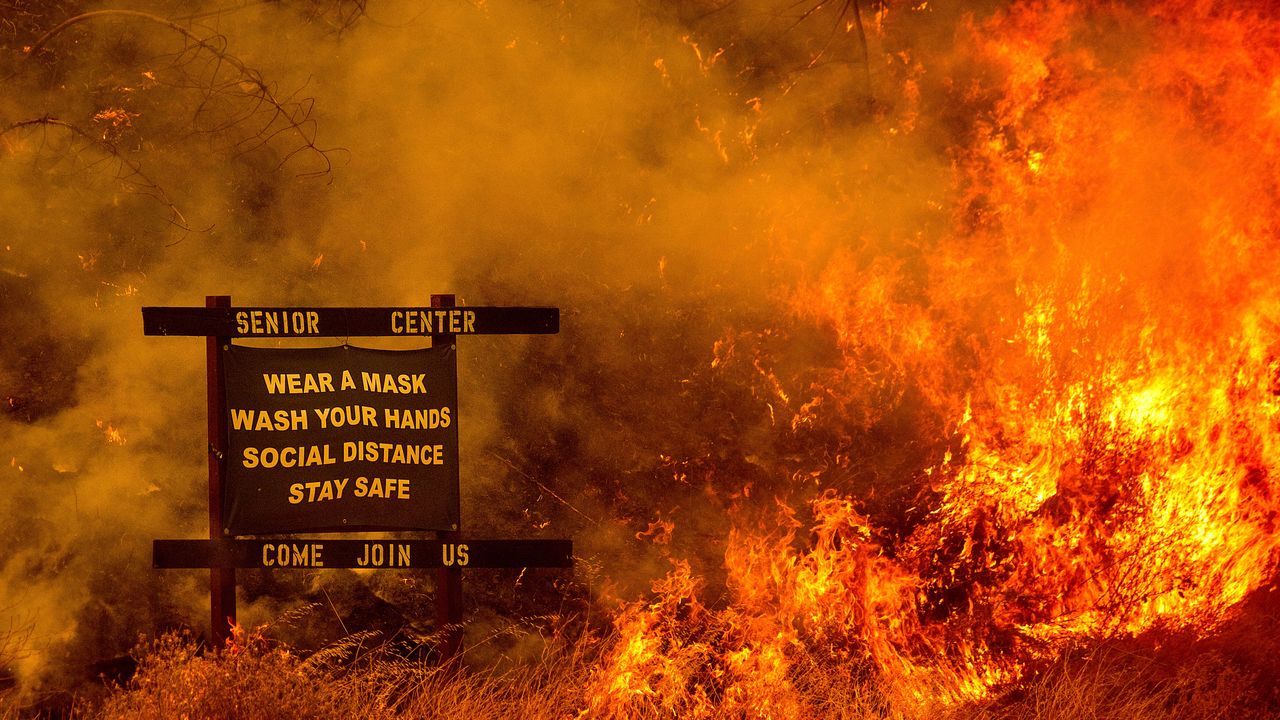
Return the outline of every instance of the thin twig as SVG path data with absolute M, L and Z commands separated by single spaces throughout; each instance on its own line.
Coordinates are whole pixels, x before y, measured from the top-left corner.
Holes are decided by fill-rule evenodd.
M 326 599 L 332 612 L 342 628 L 344 635 L 348 636 L 351 634 L 341 616 L 338 612 L 326 588 L 322 584 L 320 588 Z
M 517 466 L 510 460 L 490 450 L 490 454 L 529 481 L 561 503 L 595 525 L 599 525 L 599 521 L 591 517 L 560 496 L 544 484 Z
M 229 65 L 240 75 L 237 81 L 222 85 L 223 89 L 238 88 L 247 96 L 255 97 L 275 109 L 267 128 L 278 119 L 284 120 L 285 128 L 270 134 L 256 148 L 283 132 L 292 131 L 302 143 L 302 147 L 289 153 L 286 160 L 302 150 L 312 150 L 323 160 L 325 168 L 307 175 L 322 175 L 331 172 L 333 166 L 328 154 L 337 148 L 323 149 L 316 145 L 313 132 L 308 132 L 310 108 L 302 103 L 296 103 L 297 111 L 290 111 L 263 80 L 260 74 L 226 51 L 224 39 L 218 35 L 207 38 L 201 37 L 181 25 L 163 17 L 146 12 L 129 10 L 99 10 L 85 13 L 69 18 L 48 31 L 24 51 L 29 59 L 34 57 L 54 38 L 72 26 L 91 20 L 106 17 L 123 17 L 143 20 L 160 25 L 179 34 L 196 48 L 208 51 L 215 57 L 216 61 L 205 98 L 197 108 L 197 119 L 202 113 L 203 109 L 218 88 L 216 81 L 222 62 Z M 208 132 L 233 126 L 240 120 L 235 120 L 220 128 L 204 129 Z M 246 84 L 250 90 L 243 89 Z
M 168 209 L 171 215 L 169 222 L 187 232 L 194 232 L 185 217 L 160 186 L 145 173 L 139 164 L 123 155 L 115 145 L 106 139 L 95 137 L 85 130 L 73 124 L 51 116 L 47 115 L 41 117 L 15 122 L 0 130 L 0 136 L 19 129 L 38 126 L 63 128 L 96 147 L 115 159 L 130 171 L 128 175 L 117 172 L 117 179 L 129 183 L 131 177 L 141 178 L 144 183 L 132 183 L 147 190 L 146 194 L 154 198 Z
M 867 100 L 869 104 L 874 101 L 868 43 L 867 38 L 861 16 L 861 10 L 858 0 L 851 0 L 855 22 L 861 47 L 865 78 Z

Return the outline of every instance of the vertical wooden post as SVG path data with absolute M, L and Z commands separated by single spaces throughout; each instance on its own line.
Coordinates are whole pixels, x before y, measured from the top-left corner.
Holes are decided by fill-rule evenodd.
M 230 343 L 230 338 L 223 336 L 207 336 L 208 471 L 209 483 L 209 538 L 214 541 L 221 541 L 225 536 L 223 492 L 226 467 L 225 370 L 222 360 L 222 348 Z M 210 641 L 214 649 L 224 649 L 229 635 L 229 631 L 236 618 L 235 571 L 233 567 L 215 567 L 211 568 L 210 587 L 211 632 Z M 231 308 L 231 296 L 206 296 L 206 308 Z
M 436 628 L 442 637 L 441 650 L 441 661 L 447 662 L 457 656 L 461 649 L 462 641 L 463 600 L 462 595 L 462 575 L 460 567 L 440 567 L 436 571 Z M 455 307 L 455 298 L 454 294 L 432 294 L 430 305 L 434 308 Z M 460 522 L 460 526 L 448 531 L 437 531 L 437 539 L 445 542 L 456 543 L 461 539 Z M 432 346 L 456 344 L 456 336 L 452 334 L 434 335 Z M 456 407 L 453 414 L 456 419 L 458 411 Z M 456 352 L 453 360 L 456 368 Z

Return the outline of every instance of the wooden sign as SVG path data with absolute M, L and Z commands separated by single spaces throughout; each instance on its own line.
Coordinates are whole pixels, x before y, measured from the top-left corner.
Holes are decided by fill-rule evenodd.
M 229 536 L 313 531 L 388 530 L 457 530 L 459 522 L 459 482 L 456 347 L 449 345 L 409 351 L 372 350 L 347 346 L 310 349 L 265 349 L 229 345 L 223 350 L 228 435 L 223 534 Z
M 559 332 L 559 309 L 526 307 L 455 307 L 453 295 L 433 295 L 431 307 L 357 308 L 288 308 L 232 307 L 230 296 L 208 296 L 205 307 L 143 307 L 144 335 L 206 336 L 208 422 L 209 540 L 154 540 L 153 563 L 156 568 L 209 568 L 211 642 L 221 648 L 236 617 L 235 569 L 352 568 L 379 569 L 435 568 L 437 618 L 442 658 L 454 657 L 461 645 L 463 567 L 572 567 L 571 540 L 476 540 L 463 538 L 459 528 L 456 335 L 477 334 L 547 334 Z M 419 336 L 431 338 L 431 349 L 407 351 L 376 351 L 349 347 L 279 350 L 234 346 L 231 338 L 312 337 L 350 338 L 360 336 Z M 238 539 L 234 536 L 372 530 L 435 530 L 436 540 Z
M 315 337 L 422 336 L 489 334 L 553 334 L 559 331 L 559 308 L 517 307 L 410 307 L 382 308 L 142 307 L 145 335 L 244 337 Z
M 553 539 L 503 540 L 485 539 L 468 539 L 456 542 L 410 539 L 378 540 L 361 540 L 317 538 L 303 539 L 290 537 L 281 539 L 191 540 L 153 540 L 153 563 L 156 568 L 197 568 L 222 567 L 271 569 L 306 568 L 401 569 L 455 567 L 474 568 L 572 567 L 572 544 L 569 540 Z

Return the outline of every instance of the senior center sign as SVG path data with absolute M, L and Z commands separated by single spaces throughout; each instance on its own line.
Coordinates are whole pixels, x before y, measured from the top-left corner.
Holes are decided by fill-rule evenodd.
M 210 568 L 210 639 L 216 648 L 225 643 L 236 616 L 235 569 L 436 569 L 437 624 L 442 658 L 454 656 L 461 646 L 462 568 L 572 568 L 572 540 L 549 538 L 490 539 L 464 536 L 460 520 L 457 360 L 457 338 L 464 335 L 553 334 L 559 331 L 559 309 L 542 307 L 455 307 L 453 295 L 432 295 L 430 307 L 233 307 L 229 296 L 207 296 L 205 307 L 142 307 L 144 334 L 163 336 L 204 336 L 206 342 L 208 427 L 209 539 L 157 539 L 152 543 L 155 568 Z M 344 343 L 335 347 L 275 349 L 234 344 L 234 338 L 335 338 Z M 397 337 L 429 338 L 429 348 L 394 351 L 355 348 L 345 344 L 350 337 Z M 294 533 L 381 533 L 434 530 L 436 538 L 390 537 L 341 538 L 297 537 Z
M 457 530 L 459 522 L 459 485 L 456 345 L 408 351 L 382 351 L 345 346 L 328 348 L 280 350 L 229 345 L 224 351 L 226 382 L 227 472 L 225 482 L 224 534 L 232 536 L 282 532 L 378 529 L 422 530 Z

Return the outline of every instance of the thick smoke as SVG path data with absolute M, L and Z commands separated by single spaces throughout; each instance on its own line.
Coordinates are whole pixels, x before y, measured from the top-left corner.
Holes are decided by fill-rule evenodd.
M 849 231 L 839 210 L 855 174 L 822 170 L 847 164 L 893 167 L 894 182 L 937 184 L 937 161 L 890 160 L 859 136 L 873 112 L 864 69 L 843 30 L 824 48 L 828 31 L 849 19 L 825 12 L 805 21 L 780 9 L 742 5 L 707 21 L 699 4 L 651 8 L 495 3 L 375 3 L 351 24 L 353 4 L 253 4 L 225 9 L 159 2 L 90 17 L 37 41 L 64 20 L 116 4 L 16 3 L 4 21 L 3 173 L 1 290 L 4 508 L 0 609 L 29 635 L 14 644 L 10 671 L 30 688 L 57 687 L 95 661 L 124 654 L 140 633 L 203 622 L 203 572 L 152 571 L 148 556 L 152 537 L 199 537 L 204 527 L 202 343 L 195 339 L 141 337 L 140 306 L 200 304 L 205 294 L 230 294 L 242 304 L 418 304 L 434 292 L 456 292 L 463 303 L 562 306 L 564 332 L 552 338 L 469 338 L 462 349 L 464 520 L 477 534 L 574 536 L 588 566 L 605 565 L 593 591 L 629 596 L 668 566 L 636 533 L 655 520 L 674 519 L 686 545 L 714 555 L 725 522 L 705 474 L 713 465 L 736 468 L 748 486 L 775 453 L 758 417 L 735 417 L 748 389 L 715 389 L 713 346 L 734 327 L 774 325 L 804 255 L 830 252 Z M 269 619 L 290 601 L 271 597 L 272 581 L 289 591 L 326 586 L 350 594 L 351 574 L 307 580 L 246 580 L 245 622 Z M 856 178 L 888 215 L 909 226 L 915 209 Z
M 493 574 L 477 585 L 541 583 L 537 599 L 631 599 L 680 557 L 717 579 L 729 526 L 768 522 L 777 497 L 796 509 L 826 488 L 861 498 L 889 550 L 924 519 L 925 471 L 959 448 L 954 426 L 968 410 L 995 412 L 983 373 L 1015 373 L 1031 329 L 1018 324 L 1026 309 L 1059 286 L 1102 287 L 1115 319 L 1134 304 L 1160 309 L 1157 333 L 1218 320 L 1202 300 L 1239 291 L 1241 272 L 1212 269 L 1266 263 L 1250 234 L 1219 244 L 1235 254 L 1200 252 L 1213 233 L 1199 207 L 1233 218 L 1274 197 L 1255 148 L 1266 144 L 1204 96 L 1249 65 L 1152 60 L 1151 49 L 1197 56 L 1171 10 L 950 3 L 796 5 L 787 1 L 642 3 L 408 2 L 356 2 L 188 3 L 154 1 L 89 18 L 36 43 L 62 20 L 118 4 L 16 2 L 0 12 L 6 91 L 0 98 L 0 496 L 0 617 L 12 619 L 11 670 L 30 690 L 59 686 L 97 660 L 123 655 L 141 633 L 205 622 L 204 573 L 150 569 L 151 538 L 200 536 L 205 528 L 203 342 L 141 336 L 140 306 L 200 304 L 211 293 L 248 305 L 413 305 L 450 291 L 464 304 L 561 306 L 560 336 L 465 338 L 460 346 L 464 527 L 475 535 L 574 537 L 581 560 L 577 576 Z M 302 596 L 325 601 L 330 628 L 428 617 L 430 582 L 414 576 L 332 573 L 242 577 L 242 622 L 269 621 Z M 530 615 L 557 609 L 493 591 L 487 611 Z M 1074 102 L 1082 121 L 1107 108 L 1109 122 L 1059 126 L 1051 110 Z M 1005 48 L 988 37 L 1016 30 L 1035 41 Z M 1126 330 L 1081 329 L 1107 339 Z M 1204 116 L 1169 117 L 1169 106 Z

